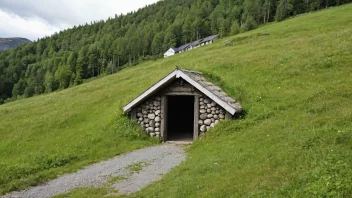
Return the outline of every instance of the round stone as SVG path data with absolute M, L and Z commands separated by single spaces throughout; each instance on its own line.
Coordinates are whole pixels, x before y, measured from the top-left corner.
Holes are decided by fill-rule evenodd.
M 211 108 L 212 111 L 216 111 L 216 108 L 214 107 Z
M 138 112 L 137 115 L 137 117 L 143 117 L 143 114 L 140 112 Z
M 216 110 L 216 114 L 219 114 L 221 112 L 218 110 Z
M 153 104 L 155 106 L 159 106 L 160 104 L 160 102 L 156 101 L 154 101 Z
M 156 122 L 160 122 L 161 120 L 161 119 L 158 115 L 155 119 Z
M 218 115 L 215 114 L 213 117 L 214 119 L 218 119 Z
M 212 114 L 208 114 L 207 117 L 208 118 L 213 118 L 213 115 Z
M 160 125 L 160 123 L 156 123 L 155 126 L 155 127 L 159 127 Z
M 220 121 L 219 120 L 215 120 L 215 125 L 219 123 Z
M 148 131 L 150 132 L 154 132 L 154 128 L 152 127 L 148 127 Z
M 204 105 L 204 102 L 201 102 L 198 104 L 203 105 Z
M 206 132 L 206 126 L 204 125 L 203 124 L 200 128 L 201 133 L 202 132 Z
M 209 126 L 212 128 L 216 127 L 215 126 L 215 124 L 213 123 Z
M 148 119 L 152 119 L 151 120 L 155 119 L 155 114 L 148 114 Z
M 214 107 L 217 105 L 215 104 L 217 103 L 213 102 L 210 104 Z
M 211 119 L 208 119 L 204 121 L 204 124 L 209 126 L 211 123 Z
M 155 128 L 155 132 L 159 132 L 160 131 L 160 128 Z M 159 133 L 159 134 L 160 134 L 161 133 Z
M 219 118 L 222 119 L 226 118 L 225 117 L 223 114 L 219 114 Z
M 155 126 L 155 122 L 156 121 L 152 120 L 149 122 L 149 126 L 154 127 Z
M 204 124 L 203 120 L 199 120 L 198 123 L 199 125 L 203 125 Z
M 214 111 L 210 112 L 214 115 L 217 113 Z
M 150 136 L 153 137 L 157 134 L 154 133 L 150 133 Z
M 207 113 L 211 113 L 211 109 L 207 109 Z
M 157 136 L 160 135 L 160 132 L 155 132 L 155 133 Z
M 200 112 L 201 114 L 206 113 L 206 110 L 205 109 L 201 109 Z
M 149 126 L 149 124 L 146 124 L 145 127 L 148 128 Z
M 201 104 L 200 109 L 205 109 L 205 107 L 206 106 L 202 105 Z
M 209 126 L 206 127 L 207 131 L 208 131 L 212 128 Z
M 204 99 L 204 103 L 207 104 L 211 103 L 210 102 L 208 99 Z
M 147 114 L 148 112 L 145 110 L 142 111 L 143 114 Z
M 202 114 L 199 116 L 201 117 L 199 118 L 203 120 L 207 118 L 207 114 Z
M 149 123 L 150 120 L 146 118 L 146 120 L 145 118 L 143 122 L 146 124 Z
M 211 118 L 212 123 L 216 122 L 215 121 L 215 119 L 213 118 Z
M 209 108 L 212 108 L 211 104 L 207 104 L 208 109 Z
M 201 97 L 199 99 L 200 102 L 204 101 L 204 99 L 205 98 Z
M 159 110 L 155 111 L 155 115 L 159 115 L 161 112 L 162 111 Z

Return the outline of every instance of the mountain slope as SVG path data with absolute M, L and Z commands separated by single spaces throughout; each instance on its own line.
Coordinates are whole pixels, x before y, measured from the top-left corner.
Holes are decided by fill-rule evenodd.
M 1 193 L 47 180 L 65 172 L 76 170 L 86 164 L 113 156 L 119 153 L 155 143 L 155 141 L 145 138 L 136 124 L 128 120 L 122 113 L 122 107 L 147 88 L 174 69 L 176 65 L 189 69 L 201 71 L 230 95 L 240 101 L 247 113 L 245 119 L 222 122 L 188 149 L 188 158 L 184 163 L 158 182 L 131 197 L 287 197 L 339 196 L 346 197 L 352 193 L 352 86 L 352 64 L 352 5 L 350 4 L 294 18 L 283 22 L 266 25 L 256 30 L 220 40 L 211 45 L 161 60 L 148 62 L 82 85 L 59 92 L 17 101 L 0 106 L 0 185 Z M 81 189 L 69 195 L 79 197 L 80 191 L 89 192 L 92 196 L 107 191 L 97 189 L 97 193 L 92 193 L 95 189 Z M 230 45 L 224 45 L 224 40 L 232 40 Z
M 22 44 L 31 42 L 31 41 L 25 38 L 0 38 L 0 52 L 3 51 L 13 48 L 14 48 Z
M 148 60 L 154 60 L 161 57 L 170 46 L 177 46 L 212 35 L 218 34 L 222 37 L 247 31 L 255 28 L 259 25 L 274 21 L 279 21 L 289 17 L 351 2 L 352 0 L 289 0 L 265 0 L 261 1 L 255 0 L 163 0 L 143 8 L 135 12 L 110 18 L 105 21 L 96 21 L 66 30 L 34 42 L 0 54 L 0 104 L 22 98 L 26 98 L 67 88 L 80 84 L 85 80 L 99 76 L 115 73 L 123 66 L 132 66 Z

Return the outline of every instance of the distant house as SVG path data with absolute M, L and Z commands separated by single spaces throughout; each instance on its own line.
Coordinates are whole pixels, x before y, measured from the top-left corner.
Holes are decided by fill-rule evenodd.
M 219 38 L 219 35 L 213 35 L 202 39 L 185 44 L 177 48 L 172 47 L 165 52 L 164 54 L 164 58 L 175 55 L 175 54 L 182 53 L 186 51 L 190 50 L 206 45 L 212 44 L 214 41 L 215 40 Z

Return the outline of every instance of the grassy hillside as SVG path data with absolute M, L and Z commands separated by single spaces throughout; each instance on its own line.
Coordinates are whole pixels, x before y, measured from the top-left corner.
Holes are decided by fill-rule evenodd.
M 0 106 L 0 188 L 3 192 L 50 178 L 67 171 L 72 171 L 86 164 L 112 156 L 125 151 L 155 143 L 141 135 L 138 127 L 130 122 L 122 113 L 121 107 L 177 66 L 203 71 L 229 94 L 240 101 L 247 113 L 246 119 L 223 122 L 189 148 L 187 160 L 163 179 L 131 197 L 192 197 L 289 196 L 296 197 L 319 196 L 346 196 L 352 194 L 352 86 L 352 4 L 339 7 L 264 26 L 254 31 L 217 41 L 215 44 L 155 62 L 149 62 L 68 90 L 19 101 Z M 107 191 L 99 189 L 94 194 L 91 188 L 87 192 L 98 197 Z M 226 47 L 222 41 L 232 39 L 232 45 Z M 257 34 L 269 31 L 269 35 Z M 81 192 L 72 193 L 79 197 Z

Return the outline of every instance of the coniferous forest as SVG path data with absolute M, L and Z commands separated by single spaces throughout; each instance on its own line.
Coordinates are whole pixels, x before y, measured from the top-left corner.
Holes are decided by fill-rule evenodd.
M 81 84 L 84 80 L 102 75 L 114 73 L 123 67 L 135 65 L 143 61 L 159 58 L 171 46 L 178 46 L 191 41 L 214 34 L 218 34 L 223 37 L 254 29 L 259 25 L 270 22 L 281 21 L 289 17 L 351 2 L 351 0 L 176 0 L 164 0 L 126 15 L 117 15 L 104 21 L 96 21 L 72 28 L 4 52 L 0 53 L 0 104 L 21 98 L 47 93 Z

